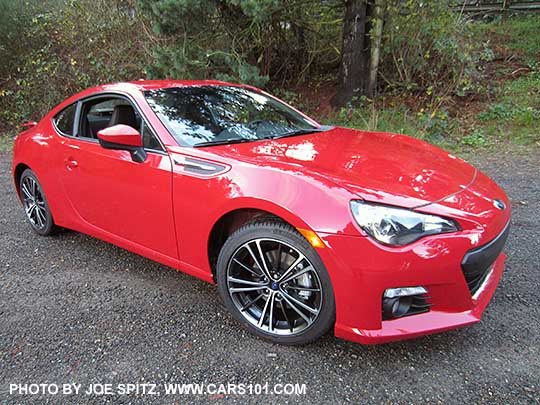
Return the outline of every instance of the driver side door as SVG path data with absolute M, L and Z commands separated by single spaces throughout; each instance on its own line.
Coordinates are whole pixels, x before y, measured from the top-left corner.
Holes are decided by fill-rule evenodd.
M 125 246 L 128 245 L 149 250 L 172 259 L 178 259 L 172 204 L 172 164 L 170 158 L 156 135 L 136 106 L 128 99 L 119 95 L 106 95 L 83 100 L 78 107 L 78 119 L 73 136 L 64 137 L 62 148 L 64 166 L 61 177 L 67 197 L 83 224 L 90 228 L 92 233 L 115 239 Z M 141 133 L 147 157 L 142 163 L 135 162 L 128 151 L 106 149 L 100 146 L 97 137 L 98 130 L 121 123 L 133 127 Z

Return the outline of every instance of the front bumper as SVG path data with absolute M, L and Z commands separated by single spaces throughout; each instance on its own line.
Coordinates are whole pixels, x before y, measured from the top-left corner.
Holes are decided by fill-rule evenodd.
M 433 309 L 427 313 L 405 317 L 393 320 L 383 321 L 380 329 L 372 330 L 363 330 L 336 324 L 335 335 L 341 338 L 365 344 L 383 343 L 416 337 L 444 331 L 469 325 L 479 322 L 485 309 L 490 301 L 496 289 L 502 275 L 506 256 L 502 253 L 493 266 L 490 274 L 486 279 L 481 292 L 473 302 L 472 308 L 461 312 L 448 312 Z
M 335 336 L 363 344 L 376 344 L 417 337 L 477 323 L 491 299 L 501 278 L 506 257 L 505 253 L 499 253 L 475 292 L 471 294 L 461 266 L 462 259 L 471 248 L 471 236 L 466 232 L 425 238 L 410 246 L 399 248 L 388 248 L 376 243 L 370 238 L 327 234 L 319 235 L 330 249 L 320 249 L 319 252 L 329 271 L 334 288 L 336 304 Z M 383 293 L 387 288 L 421 286 L 428 289 L 431 307 L 429 312 L 383 321 L 381 306 Z

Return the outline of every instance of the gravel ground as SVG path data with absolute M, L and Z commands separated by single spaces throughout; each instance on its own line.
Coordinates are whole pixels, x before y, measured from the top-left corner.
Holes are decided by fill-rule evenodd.
M 0 156 L 0 402 L 97 402 L 133 403 L 138 402 L 174 403 L 213 402 L 264 403 L 272 402 L 355 403 L 483 402 L 504 403 L 540 402 L 540 312 L 538 303 L 540 258 L 540 160 L 538 155 L 513 153 L 475 156 L 470 159 L 503 186 L 513 200 L 513 227 L 506 248 L 509 258 L 503 279 L 481 323 L 471 327 L 408 341 L 378 346 L 362 346 L 328 336 L 313 344 L 303 347 L 282 347 L 264 342 L 244 332 L 224 309 L 215 287 L 110 245 L 74 232 L 66 232 L 51 238 L 37 237 L 26 223 L 10 179 L 10 156 Z M 230 383 L 306 383 L 306 395 L 245 395 L 167 396 L 160 385 L 161 396 L 25 396 L 9 394 L 9 383 L 79 383 L 84 388 L 93 383 L 137 383 L 197 382 Z

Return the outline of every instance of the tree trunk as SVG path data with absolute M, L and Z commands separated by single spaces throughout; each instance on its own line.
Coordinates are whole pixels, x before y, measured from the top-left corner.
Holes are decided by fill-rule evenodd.
M 341 107 L 351 100 L 354 95 L 362 95 L 366 94 L 368 79 L 369 55 L 368 49 L 369 33 L 367 26 L 368 7 L 367 0 L 345 0 L 345 12 L 343 30 L 342 57 L 337 94 L 332 98 L 331 103 L 333 107 Z
M 369 78 L 366 94 L 370 97 L 374 97 L 377 89 L 377 76 L 380 57 L 383 27 L 383 23 L 385 8 L 385 0 L 374 0 L 373 12 L 372 16 L 371 25 L 370 61 Z

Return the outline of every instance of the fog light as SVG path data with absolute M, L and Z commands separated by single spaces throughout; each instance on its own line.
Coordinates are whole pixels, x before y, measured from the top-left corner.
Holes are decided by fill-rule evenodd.
M 409 312 L 411 305 L 412 301 L 412 297 L 401 297 L 399 298 L 387 298 L 383 299 L 383 315 L 385 319 L 399 318 L 405 315 Z
M 418 307 L 414 300 L 419 297 L 427 293 L 427 290 L 423 287 L 419 286 L 417 287 L 408 287 L 387 289 L 384 294 L 382 304 L 383 319 L 390 319 L 397 318 L 415 313 L 419 313 L 418 308 L 411 308 L 414 307 Z M 422 312 L 430 306 L 427 306 L 420 311 Z

